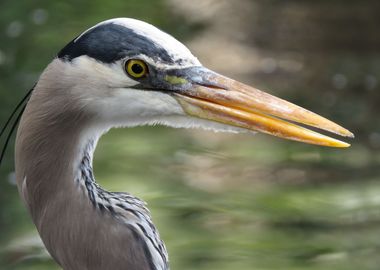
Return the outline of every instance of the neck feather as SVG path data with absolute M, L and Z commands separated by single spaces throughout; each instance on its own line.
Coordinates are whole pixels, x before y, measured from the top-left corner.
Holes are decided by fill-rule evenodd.
M 88 249 L 88 243 L 94 243 L 98 246 L 94 251 L 101 249 L 105 242 L 110 241 L 109 247 L 120 241 L 120 248 L 128 241 L 131 251 L 137 248 L 142 248 L 144 256 L 140 259 L 150 265 L 149 269 L 168 269 L 168 263 L 166 250 L 151 220 L 149 212 L 142 201 L 126 193 L 115 193 L 104 190 L 95 181 L 92 166 L 93 153 L 99 138 L 106 130 L 95 126 L 90 115 L 85 114 L 79 107 L 69 103 L 59 93 L 54 98 L 57 103 L 52 103 L 47 94 L 42 90 L 34 92 L 21 119 L 16 142 L 16 177 L 19 191 L 47 248 L 56 260 L 63 264 L 67 261 L 74 261 L 69 257 L 76 255 L 66 248 L 72 246 Z M 99 235 L 99 232 L 110 232 L 103 235 L 105 238 L 89 239 L 92 235 Z M 136 238 L 131 243 L 129 231 Z M 115 257 L 122 249 L 112 252 Z M 128 240 L 123 239 L 121 235 L 127 236 Z

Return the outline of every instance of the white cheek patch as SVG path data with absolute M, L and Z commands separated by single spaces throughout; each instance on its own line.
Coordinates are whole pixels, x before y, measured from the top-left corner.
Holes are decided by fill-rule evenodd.
M 140 90 L 134 89 L 119 88 L 111 90 L 109 95 L 107 98 L 98 100 L 91 106 L 93 110 L 97 112 L 98 116 L 107 121 L 122 123 L 124 123 L 128 126 L 130 121 L 146 121 L 158 116 L 184 115 L 182 108 L 174 98 L 167 94 L 155 91 Z
M 212 121 L 193 117 L 186 114 L 176 99 L 169 95 L 164 93 L 153 91 L 148 91 L 132 89 L 115 89 L 113 96 L 106 99 L 100 100 L 90 106 L 102 121 L 105 130 L 114 127 L 130 127 L 146 125 L 163 125 L 175 128 L 198 128 L 206 130 L 211 130 L 217 132 L 230 132 L 234 133 L 249 132 L 248 130 L 241 128 L 235 127 Z
M 73 78 L 85 80 L 89 84 L 95 83 L 98 85 L 107 87 L 111 88 L 126 87 L 130 87 L 134 86 L 138 84 L 138 82 L 130 78 L 125 72 L 123 66 L 123 60 L 120 60 L 114 63 L 110 64 L 106 64 L 99 62 L 92 58 L 85 55 L 83 55 L 72 60 L 71 64 L 72 68 L 67 70 L 69 74 L 66 75 Z

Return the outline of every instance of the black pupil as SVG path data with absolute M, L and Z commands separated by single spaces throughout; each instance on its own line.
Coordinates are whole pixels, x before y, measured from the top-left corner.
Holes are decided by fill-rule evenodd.
M 142 65 L 138 64 L 133 64 L 131 68 L 132 70 L 135 74 L 139 74 L 143 73 L 144 69 Z

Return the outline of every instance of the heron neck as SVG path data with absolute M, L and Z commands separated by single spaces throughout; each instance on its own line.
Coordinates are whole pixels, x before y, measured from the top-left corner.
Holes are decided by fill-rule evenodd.
M 21 119 L 17 134 L 15 155 L 16 179 L 20 195 L 29 211 L 42 239 L 50 254 L 66 269 L 168 269 L 167 253 L 151 221 L 149 213 L 142 201 L 126 193 L 110 193 L 100 188 L 95 182 L 92 169 L 92 158 L 98 139 L 107 130 L 107 125 L 99 126 L 99 118 L 81 104 L 76 104 L 77 99 L 70 97 L 70 90 L 59 85 L 59 80 L 55 83 L 43 74 L 31 97 Z M 160 267 L 148 267 L 153 263 L 160 265 Z
M 87 182 L 94 181 L 91 164 L 93 152 L 97 142 L 102 133 L 101 129 L 95 127 L 92 117 L 81 110 L 79 105 L 67 101 L 65 96 L 60 93 L 58 88 L 55 93 L 52 89 L 37 87 L 28 104 L 21 120 L 17 134 L 15 155 L 16 177 L 19 192 L 29 210 L 37 226 L 42 224 L 48 212 L 67 212 L 67 216 L 71 214 L 68 209 L 76 209 L 78 205 L 89 206 L 88 200 L 83 200 L 83 190 L 78 183 L 79 170 L 84 168 L 81 164 L 86 166 L 85 174 L 92 176 L 87 178 Z M 50 97 L 55 94 L 53 101 Z M 70 203 L 72 207 L 68 207 Z

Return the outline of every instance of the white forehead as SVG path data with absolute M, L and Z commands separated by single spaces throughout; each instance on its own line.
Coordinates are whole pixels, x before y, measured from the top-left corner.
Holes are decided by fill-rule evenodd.
M 99 26 L 112 23 L 118 25 L 126 27 L 134 32 L 139 35 L 145 36 L 158 46 L 163 48 L 172 56 L 174 60 L 184 60 L 184 63 L 180 66 L 186 65 L 190 66 L 194 66 L 201 65 L 199 61 L 190 51 L 186 46 L 170 35 L 162 31 L 156 27 L 150 24 L 136 19 L 128 18 L 115 18 L 113 19 L 107 20 L 99 23 L 83 32 L 75 41 L 81 38 L 84 34 L 93 29 Z

